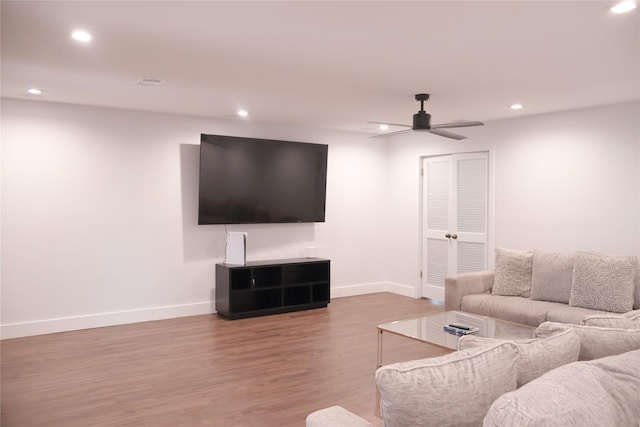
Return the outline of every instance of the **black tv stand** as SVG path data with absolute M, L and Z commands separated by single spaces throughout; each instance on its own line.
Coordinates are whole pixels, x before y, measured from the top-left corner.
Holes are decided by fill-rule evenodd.
M 330 260 L 318 258 L 300 258 L 294 259 L 250 262 L 245 265 L 216 264 L 215 304 L 217 313 L 228 319 L 237 319 L 325 307 L 330 301 Z

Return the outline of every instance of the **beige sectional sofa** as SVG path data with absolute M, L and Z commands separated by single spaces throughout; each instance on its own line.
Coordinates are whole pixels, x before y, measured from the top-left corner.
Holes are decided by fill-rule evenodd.
M 465 427 L 480 426 L 491 427 L 594 426 L 637 427 L 640 419 L 640 311 L 636 311 L 634 317 L 623 318 L 618 314 L 594 317 L 590 321 L 597 325 L 630 326 L 634 329 L 543 322 L 536 330 L 536 338 L 531 340 L 503 341 L 473 336 L 460 338 L 458 351 L 445 356 L 397 363 L 379 368 L 376 372 L 376 382 L 381 398 L 380 408 L 385 427 L 446 426 Z M 334 406 L 316 411 L 307 417 L 307 427 L 351 426 L 368 427 L 370 423 L 341 407 Z
M 469 312 L 538 327 L 532 340 L 506 341 L 467 335 L 459 340 L 458 351 L 445 356 L 398 363 L 381 367 L 376 372 L 376 382 L 381 398 L 380 407 L 385 427 L 445 426 L 526 427 L 551 426 L 640 427 L 640 269 L 637 256 L 615 256 L 584 252 L 572 254 L 547 251 L 516 251 L 499 248 L 496 252 L 496 270 L 462 274 L 445 279 L 445 309 Z M 306 427 L 342 426 L 367 427 L 370 423 L 341 407 L 335 406 L 309 414 Z
M 520 251 L 498 248 L 496 252 L 496 270 L 460 274 L 449 277 L 445 280 L 445 309 L 469 312 L 538 327 L 544 321 L 578 324 L 587 316 L 623 313 L 640 308 L 640 267 L 636 256 L 621 256 L 605 255 L 588 252 L 565 253 L 539 250 L 529 251 Z

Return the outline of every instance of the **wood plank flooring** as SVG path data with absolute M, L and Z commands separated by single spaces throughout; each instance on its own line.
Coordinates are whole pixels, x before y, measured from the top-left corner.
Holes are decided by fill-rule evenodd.
M 442 311 L 443 306 L 424 299 L 414 299 L 387 293 L 333 299 L 328 308 L 241 320 L 227 321 L 214 314 L 6 340 L 1 342 L 1 427 L 144 426 L 222 426 L 227 427 L 304 426 L 306 416 L 315 410 L 338 404 L 379 426 L 383 422 L 375 415 L 376 403 L 375 372 L 377 352 L 377 324 Z M 385 333 L 383 363 L 447 354 L 448 350 Z

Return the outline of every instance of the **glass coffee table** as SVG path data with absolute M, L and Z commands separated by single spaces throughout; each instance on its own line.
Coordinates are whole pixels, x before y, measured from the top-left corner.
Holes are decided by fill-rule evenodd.
M 535 337 L 535 327 L 501 320 L 489 317 L 458 311 L 448 311 L 417 318 L 396 321 L 378 325 L 378 346 L 377 367 L 382 367 L 383 333 L 387 332 L 434 345 L 456 350 L 458 342 L 460 337 L 443 331 L 443 327 L 448 324 L 459 324 L 480 329 L 476 336 L 500 339 L 530 339 Z

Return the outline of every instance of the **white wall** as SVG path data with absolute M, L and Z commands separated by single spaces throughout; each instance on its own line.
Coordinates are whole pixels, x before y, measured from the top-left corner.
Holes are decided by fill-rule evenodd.
M 640 214 L 640 189 L 637 178 L 639 167 L 640 134 L 638 124 L 639 103 L 628 103 L 500 123 L 499 131 L 508 136 L 497 150 L 496 226 L 496 241 L 503 246 L 523 245 L 550 249 L 571 250 L 594 250 L 607 253 L 640 254 L 638 218 Z
M 81 328 L 213 312 L 214 268 L 224 257 L 225 226 L 197 226 L 197 194 L 200 133 L 217 133 L 329 144 L 327 223 L 230 226 L 229 231 L 248 231 L 248 260 L 302 257 L 307 246 L 317 246 L 318 255 L 332 260 L 332 297 L 386 289 L 385 239 L 387 179 L 385 143 L 355 134 L 257 124 L 238 120 L 221 120 L 39 102 L 2 99 L 2 338 Z
M 425 133 L 410 133 L 383 141 L 356 134 L 193 117 L 2 99 L 1 254 L 1 318 L 3 338 L 40 333 L 213 312 L 214 264 L 223 260 L 224 226 L 196 226 L 199 133 L 217 133 L 329 144 L 327 223 L 230 226 L 231 231 L 249 231 L 248 258 L 252 260 L 299 257 L 307 246 L 318 246 L 318 255 L 332 260 L 332 297 L 384 290 L 419 296 L 420 242 L 420 157 L 457 152 L 490 150 L 493 171 L 491 196 L 495 199 L 495 245 L 516 248 L 542 248 L 570 251 L 588 249 L 607 253 L 640 254 L 640 102 L 629 103 L 492 122 L 483 127 L 459 129 L 471 139 L 456 142 Z
M 411 133 L 390 138 L 390 223 L 394 232 L 390 237 L 389 281 L 411 286 L 419 293 L 420 245 L 420 192 L 419 157 L 458 152 L 490 150 L 493 170 L 492 198 L 494 196 L 495 245 L 517 249 L 545 249 L 565 251 L 590 250 L 616 254 L 640 254 L 640 182 L 638 178 L 640 165 L 640 102 L 627 103 L 492 122 L 477 128 L 461 128 L 457 131 L 471 137 L 461 142 L 450 141 L 427 133 Z

